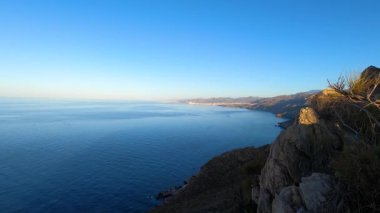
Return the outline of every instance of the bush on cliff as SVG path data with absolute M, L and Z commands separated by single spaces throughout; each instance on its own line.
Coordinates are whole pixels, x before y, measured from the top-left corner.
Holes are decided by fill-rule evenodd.
M 340 77 L 337 83 L 329 84 L 333 90 L 337 93 L 336 98 L 332 98 L 324 102 L 324 106 L 321 108 L 324 113 L 337 121 L 343 127 L 354 134 L 356 139 L 353 143 L 344 145 L 344 150 L 332 163 L 332 167 L 335 172 L 335 175 L 340 182 L 345 195 L 345 201 L 346 209 L 350 209 L 356 212 L 380 212 L 380 126 L 380 90 L 379 86 L 380 82 L 380 69 L 372 66 L 366 69 L 361 75 L 353 75 L 346 77 Z
M 369 145 L 379 145 L 380 141 L 380 94 L 380 69 L 372 66 L 370 66 L 360 75 L 352 75 L 345 77 L 341 76 L 337 83 L 330 83 L 330 87 L 336 91 L 339 95 L 338 98 L 332 99 L 330 101 L 327 108 L 330 114 L 340 122 L 344 127 L 352 132 L 357 136 L 365 140 Z

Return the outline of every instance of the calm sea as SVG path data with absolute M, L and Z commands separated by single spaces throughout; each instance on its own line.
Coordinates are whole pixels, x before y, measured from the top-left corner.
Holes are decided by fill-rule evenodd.
M 0 212 L 143 212 L 157 204 L 154 195 L 161 191 L 180 184 L 191 176 L 199 171 L 200 166 L 216 155 L 236 148 L 261 145 L 271 143 L 281 130 L 274 125 L 281 120 L 270 113 L 218 107 L 144 102 L 103 102 L 95 101 L 89 102 L 0 99 Z

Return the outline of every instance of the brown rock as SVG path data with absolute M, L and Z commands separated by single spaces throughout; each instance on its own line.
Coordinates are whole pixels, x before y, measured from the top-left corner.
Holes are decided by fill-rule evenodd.
M 298 124 L 302 124 L 306 125 L 315 124 L 319 122 L 319 119 L 317 114 L 314 109 L 313 109 L 309 107 L 305 107 L 300 110 L 300 113 L 298 117 Z

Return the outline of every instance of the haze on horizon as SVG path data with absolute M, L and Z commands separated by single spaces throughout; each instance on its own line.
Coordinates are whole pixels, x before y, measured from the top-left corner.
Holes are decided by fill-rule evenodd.
M 362 70 L 369 65 L 379 66 L 380 32 L 380 2 L 375 0 L 337 1 L 326 0 L 316 1 L 237 1 L 203 0 L 185 1 L 169 0 L 109 1 L 81 0 L 53 1 L 1 0 L 0 5 L 0 97 L 94 98 L 99 99 L 167 99 L 211 97 L 271 96 L 325 88 L 327 79 L 335 80 L 339 74 Z

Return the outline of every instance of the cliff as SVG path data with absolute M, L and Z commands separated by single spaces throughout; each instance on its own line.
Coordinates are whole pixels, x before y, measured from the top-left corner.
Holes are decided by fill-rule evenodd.
M 364 71 L 359 78 L 342 80 L 316 95 L 310 101 L 310 107 L 302 108 L 296 120 L 286 131 L 282 132 L 271 146 L 270 153 L 261 173 L 259 186 L 252 190 L 257 193 L 257 212 L 269 213 L 276 212 L 378 212 L 380 208 L 379 184 L 380 172 L 380 153 L 377 145 L 379 128 L 376 123 L 379 118 L 379 109 L 376 105 L 378 93 L 377 85 L 380 81 L 380 69 L 371 66 Z
M 258 206 L 258 212 L 296 212 L 301 209 L 319 212 L 323 202 L 328 200 L 326 196 L 334 191 L 331 174 L 331 169 L 327 166 L 331 157 L 342 149 L 343 138 L 347 137 L 344 132 L 337 129 L 324 119 L 319 117 L 317 113 L 312 107 L 302 108 L 296 122 L 285 131 L 281 133 L 272 145 L 269 156 L 261 173 L 260 180 L 259 199 L 257 200 Z M 328 212 L 336 212 L 330 208 Z M 319 185 L 325 186 L 323 189 Z
M 300 108 L 294 120 L 287 129 L 282 132 L 270 146 L 257 149 L 244 149 L 228 153 L 215 158 L 206 164 L 198 175 L 191 179 L 187 187 L 163 205 L 155 209 L 156 212 L 259 212 L 263 213 L 294 212 L 314 213 L 319 212 L 380 212 L 380 121 L 380 86 L 380 69 L 370 66 L 357 77 L 339 78 L 338 82 L 331 84 L 328 88 L 302 101 L 307 101 Z

